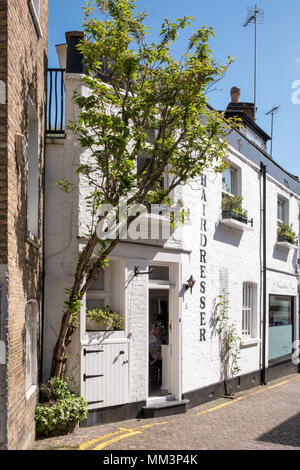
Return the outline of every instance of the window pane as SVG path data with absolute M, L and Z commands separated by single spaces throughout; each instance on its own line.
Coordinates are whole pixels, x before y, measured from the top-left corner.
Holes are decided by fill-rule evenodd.
M 278 200 L 278 209 L 277 214 L 278 220 L 284 221 L 284 205 L 285 207 L 284 201 L 283 201 L 279 199 Z
M 231 184 L 231 193 L 233 194 L 237 194 L 237 179 L 236 175 L 237 173 L 235 169 L 230 168 Z
M 104 299 L 99 299 L 87 298 L 86 301 L 86 310 L 99 309 L 104 307 Z
M 151 269 L 153 269 L 149 277 L 150 280 L 169 280 L 169 267 L 165 266 L 152 266 Z
M 291 298 L 287 297 L 277 296 L 270 296 L 270 309 L 269 326 L 278 326 L 292 324 L 292 318 L 291 311 L 292 313 L 291 304 Z
M 269 359 L 276 359 L 288 355 L 292 353 L 293 328 L 292 321 L 292 298 L 290 297 L 278 296 L 270 295 L 269 318 Z
M 242 335 L 245 337 L 251 337 L 253 333 L 252 329 L 253 315 L 253 287 L 252 285 L 248 283 L 244 283 L 243 286 L 243 299 L 242 322 Z
M 226 169 L 222 175 L 222 187 L 223 191 L 233 194 L 237 194 L 237 172 L 234 168 L 230 167 L 232 168 Z
M 102 269 L 100 269 L 95 280 L 91 285 L 88 290 L 104 290 L 104 270 Z
M 223 191 L 225 191 L 231 193 L 231 180 L 230 169 L 226 169 L 222 176 L 222 185 Z

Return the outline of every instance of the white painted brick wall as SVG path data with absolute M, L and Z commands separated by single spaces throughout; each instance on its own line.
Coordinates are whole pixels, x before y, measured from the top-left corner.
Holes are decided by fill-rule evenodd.
M 242 282 L 260 283 L 261 193 L 261 178 L 259 171 L 246 163 L 235 152 L 229 155 L 230 160 L 241 168 L 243 205 L 254 222 L 254 231 L 240 232 L 220 225 L 222 183 L 221 176 L 207 171 L 206 206 L 207 232 L 206 298 L 205 318 L 206 342 L 199 342 L 200 317 L 200 250 L 201 188 L 198 183 L 177 189 L 175 198 L 182 198 L 185 205 L 191 209 L 191 224 L 177 231 L 165 245 L 191 250 L 191 254 L 182 256 L 182 284 L 192 275 L 197 280 L 192 293 L 186 291 L 183 296 L 182 323 L 182 393 L 220 381 L 220 366 L 217 337 L 213 323 L 217 295 L 221 293 L 220 272 L 227 269 L 230 306 L 230 318 L 241 334 L 242 310 Z M 75 188 L 70 194 L 60 193 L 53 184 L 63 177 L 72 177 L 76 164 L 89 156 L 80 150 L 72 137 L 68 137 L 64 144 L 49 146 L 47 150 L 46 169 L 46 293 L 45 297 L 46 315 L 46 373 L 50 367 L 52 350 L 58 329 L 65 295 L 64 290 L 71 283 L 78 254 L 77 234 L 83 235 L 88 218 L 84 199 L 88 192 L 88 185 L 82 179 L 78 192 Z M 148 357 L 147 349 L 148 335 L 148 276 L 133 277 L 134 266 L 146 269 L 151 258 L 147 258 L 144 246 L 129 247 L 120 244 L 113 254 L 125 260 L 126 318 L 129 343 L 129 393 L 131 402 L 146 398 Z M 295 250 L 274 257 L 277 227 L 277 193 L 282 194 L 290 200 L 290 222 L 298 229 L 298 199 L 291 196 L 288 190 L 268 179 L 267 186 L 267 225 L 268 267 L 293 273 L 297 256 Z M 241 375 L 259 369 L 260 344 L 241 350 Z M 74 342 L 72 358 L 69 368 L 73 380 L 79 379 L 79 345 Z M 67 95 L 70 99 L 72 90 L 79 87 L 78 80 L 71 76 Z M 257 331 L 259 334 L 260 291 L 258 287 L 257 304 Z M 278 279 L 278 273 L 268 272 L 268 286 Z M 287 280 L 296 288 L 297 282 L 295 277 L 281 275 L 279 279 Z M 69 104 L 67 115 L 69 119 L 76 115 L 75 109 Z

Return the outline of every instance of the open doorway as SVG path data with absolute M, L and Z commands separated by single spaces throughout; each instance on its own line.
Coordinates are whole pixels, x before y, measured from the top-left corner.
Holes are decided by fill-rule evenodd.
M 149 289 L 149 397 L 167 395 L 169 394 L 170 380 L 169 381 L 170 369 L 169 333 L 169 289 Z

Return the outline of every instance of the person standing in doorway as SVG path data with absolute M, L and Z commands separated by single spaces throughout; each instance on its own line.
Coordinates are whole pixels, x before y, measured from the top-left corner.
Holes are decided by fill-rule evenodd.
M 153 328 L 153 330 L 150 334 L 149 339 L 149 351 L 151 359 L 150 366 L 156 364 L 160 370 L 160 378 L 159 382 L 161 382 L 162 372 L 162 365 L 161 348 L 162 342 L 160 338 L 160 326 L 156 323 Z

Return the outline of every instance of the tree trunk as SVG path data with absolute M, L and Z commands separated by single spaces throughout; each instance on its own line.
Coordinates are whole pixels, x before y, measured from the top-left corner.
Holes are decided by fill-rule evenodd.
M 67 347 L 71 341 L 71 337 L 77 326 L 70 324 L 72 312 L 68 309 L 63 316 L 60 333 L 54 351 L 52 367 L 51 376 L 56 376 L 63 379 L 65 374 L 66 365 L 67 357 Z

